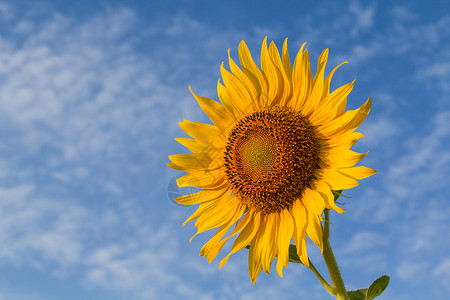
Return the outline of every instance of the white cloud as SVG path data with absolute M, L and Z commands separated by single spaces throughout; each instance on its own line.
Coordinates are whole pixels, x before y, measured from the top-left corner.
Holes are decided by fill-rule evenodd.
M 348 242 L 345 248 L 341 249 L 340 252 L 342 254 L 354 254 L 358 252 L 369 250 L 386 244 L 386 238 L 376 233 L 372 232 L 363 232 L 358 233 L 351 238 Z
M 15 11 L 14 7 L 9 4 L 4 2 L 0 2 L 0 18 L 6 21 L 8 21 L 14 18 L 15 16 Z
M 450 258 L 446 257 L 441 261 L 437 265 L 432 272 L 433 276 L 441 283 L 443 287 L 445 287 L 447 291 L 450 291 L 450 286 L 449 288 L 448 283 L 450 279 Z
M 396 272 L 399 277 L 400 278 L 404 280 L 417 282 L 423 280 L 426 275 L 425 274 L 424 270 L 426 270 L 428 266 L 426 262 L 408 261 L 404 261 L 397 265 L 397 267 Z
M 390 162 L 385 166 L 386 170 L 381 170 L 382 174 L 382 181 L 376 191 L 368 188 L 362 198 L 371 199 L 375 201 L 366 202 L 362 205 L 357 205 L 362 214 L 355 214 L 362 216 L 363 212 L 373 211 L 371 221 L 380 222 L 391 220 L 400 213 L 400 209 L 405 205 L 412 205 L 416 202 L 410 200 L 425 197 L 428 199 L 441 199 L 441 195 L 435 192 L 445 188 L 447 184 L 446 178 L 449 178 L 450 155 L 447 150 L 447 146 L 450 141 L 450 112 L 445 110 L 437 113 L 429 125 L 425 125 L 421 133 L 406 140 L 403 147 L 396 150 L 398 156 L 390 157 Z
M 450 155 L 447 150 L 450 142 L 450 111 L 443 110 L 436 113 L 428 124 L 424 124 L 417 134 L 406 139 L 400 148 L 394 151 L 395 155 L 390 154 L 390 158 L 382 175 L 381 182 L 374 188 L 366 189 L 363 195 L 357 197 L 366 201 L 353 203 L 355 209 L 353 217 L 363 222 L 374 224 L 373 228 L 380 230 L 386 226 L 385 233 L 386 245 L 394 246 L 396 250 L 393 254 L 392 260 L 395 273 L 399 278 L 408 282 L 423 282 L 427 280 L 426 274 L 440 274 L 445 277 L 446 267 L 439 269 L 438 265 L 445 264 L 440 257 L 449 252 L 450 246 L 448 239 L 442 239 L 442 234 L 449 231 L 450 223 L 446 217 L 450 212 L 447 203 L 447 198 L 442 191 L 446 190 L 450 173 Z M 380 255 L 379 249 L 371 249 L 364 255 Z M 373 261 L 376 265 L 387 261 L 387 257 L 379 257 Z M 442 282 L 438 280 L 434 284 L 438 287 Z M 352 258 L 352 262 L 359 260 Z M 354 239 L 360 238 L 356 235 Z
M 83 224 L 90 220 L 89 215 L 84 209 L 69 202 L 59 202 L 49 199 L 32 197 L 36 191 L 35 187 L 28 184 L 7 189 L 0 189 L 0 196 L 1 200 L 0 207 L 0 239 L 3 246 L 0 252 L 0 257 L 18 265 L 30 264 L 40 269 L 45 269 L 45 263 L 49 261 L 62 267 L 71 266 L 77 263 L 84 247 L 79 235 L 84 228 Z
M 394 18 L 402 22 L 414 21 L 418 18 L 417 14 L 416 14 L 412 12 L 406 7 L 399 7 L 401 6 L 393 8 L 391 13 Z
M 115 195 L 120 194 L 124 184 L 119 177 L 125 172 L 142 172 L 141 163 L 134 160 L 138 157 L 145 159 L 150 166 L 157 163 L 152 159 L 165 141 L 164 131 L 174 131 L 178 123 L 172 119 L 181 120 L 181 111 L 189 113 L 196 105 L 189 94 L 187 86 L 169 85 L 163 81 L 170 72 L 158 65 L 160 59 L 155 56 L 147 56 L 134 50 L 133 46 L 141 33 L 136 30 L 137 16 L 129 9 L 118 9 L 95 15 L 82 22 L 69 17 L 57 14 L 49 15 L 43 23 L 30 17 L 17 21 L 17 28 L 23 28 L 4 40 L 3 49 L 0 54 L 0 98 L 3 141 L 8 147 L 1 147 L 4 169 L 9 180 L 24 182 L 38 175 L 48 177 L 47 184 L 72 186 L 84 183 L 101 187 Z M 119 162 L 126 163 L 127 169 L 119 168 Z M 24 161 L 35 161 L 39 167 L 34 164 L 23 164 Z M 156 47 L 151 50 L 157 55 L 160 50 Z M 166 118 L 159 118 L 163 110 Z M 146 169 L 155 172 L 154 167 Z
M 132 49 L 138 33 L 134 33 L 137 16 L 129 9 L 119 9 L 94 16 L 83 22 L 57 14 L 48 16 L 42 24 L 31 17 L 18 23 L 12 37 L 4 38 L 0 55 L 0 97 L 3 145 L 0 149 L 3 184 L 10 184 L 0 189 L 0 240 L 3 245 L 0 254 L 4 265 L 31 267 L 54 276 L 71 276 L 74 271 L 84 275 L 84 283 L 129 294 L 133 290 L 136 297 L 147 299 L 164 296 L 164 289 L 170 290 L 169 283 L 185 290 L 190 289 L 171 268 L 179 248 L 166 238 L 174 235 L 171 228 L 148 230 L 149 222 L 142 222 L 144 210 L 133 205 L 133 196 L 124 192 L 124 172 L 133 172 L 142 175 L 143 163 L 132 161 L 137 156 L 146 160 L 147 165 L 158 165 L 150 156 L 157 154 L 165 131 L 177 125 L 168 122 L 184 109 L 173 104 L 188 97 L 187 86 L 182 90 L 163 84 L 164 70 L 155 66 L 159 58 L 140 54 Z M 157 173 L 156 168 L 150 168 L 145 174 Z M 152 211 L 147 211 L 144 218 L 152 218 Z M 129 176 L 133 180 L 144 180 L 139 177 Z M 111 200 L 120 198 L 120 204 Z
M 426 80 L 429 82 L 433 83 L 437 82 L 440 89 L 444 92 L 450 91 L 450 55 L 447 57 L 443 56 L 436 62 L 426 66 L 417 71 L 416 76 L 416 80 L 420 81 L 421 80 Z M 445 102 L 447 99 L 445 97 Z
M 44 273 L 50 273 L 57 277 L 67 277 L 76 271 L 84 277 L 84 284 L 88 286 L 98 286 L 121 293 L 126 299 L 130 294 L 133 299 L 154 299 L 173 295 L 187 299 L 197 299 L 202 293 L 185 281 L 187 272 L 180 272 L 176 265 L 183 265 L 182 261 L 186 260 L 177 242 L 179 238 L 174 227 L 179 226 L 181 222 L 178 218 L 171 217 L 169 222 L 156 227 L 136 217 L 139 213 L 131 206 L 122 209 L 123 216 L 116 210 L 107 210 L 100 212 L 89 210 L 69 199 L 46 199 L 34 196 L 36 188 L 32 186 L 18 186 L 10 189 L 0 189 L 0 241 L 2 245 L 0 256 L 3 265 L 12 264 L 18 267 L 32 267 Z M 122 231 L 131 230 L 134 235 L 128 236 Z M 127 215 L 132 215 L 135 219 L 130 219 Z M 178 287 L 173 291 L 171 287 Z
M 366 30 L 372 27 L 373 25 L 373 18 L 375 11 L 374 7 L 363 8 L 358 1 L 352 1 L 349 6 L 349 11 L 355 16 L 356 20 L 356 22 L 353 30 L 355 35 L 359 30 Z

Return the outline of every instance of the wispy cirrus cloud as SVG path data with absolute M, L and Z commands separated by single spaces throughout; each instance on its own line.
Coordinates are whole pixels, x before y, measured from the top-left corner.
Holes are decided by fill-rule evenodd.
M 179 253 L 179 247 L 172 247 L 175 252 L 168 251 L 169 245 L 158 240 L 158 231 L 166 227 L 142 221 L 142 217 L 149 218 L 154 212 L 145 212 L 136 199 L 138 191 L 130 191 L 127 182 L 146 181 L 159 171 L 155 169 L 157 162 L 153 159 L 165 138 L 164 132 L 170 127 L 168 120 L 160 117 L 163 110 L 167 118 L 173 118 L 183 110 L 182 106 L 172 106 L 185 96 L 162 81 L 165 69 L 155 67 L 157 60 L 137 52 L 132 48 L 138 35 L 134 32 L 138 19 L 134 11 L 124 8 L 93 16 L 82 22 L 68 16 L 54 14 L 43 21 L 38 18 L 8 19 L 12 34 L 2 36 L 0 56 L 0 105 L 4 108 L 0 111 L 2 143 L 0 149 L 2 170 L 0 238 L 3 246 L 0 255 L 8 266 L 32 268 L 57 277 L 72 276 L 76 271 L 83 276 L 85 284 L 113 289 L 112 282 L 116 285 L 115 289 L 124 292 L 134 290 L 137 298 L 163 297 L 169 291 L 168 284 L 184 285 L 179 275 L 171 275 L 171 263 Z M 146 186 L 144 200 L 149 201 L 152 190 Z M 167 228 L 159 237 L 174 235 Z M 151 288 L 146 288 L 149 281 L 155 282 Z M 130 273 L 136 274 L 130 282 Z

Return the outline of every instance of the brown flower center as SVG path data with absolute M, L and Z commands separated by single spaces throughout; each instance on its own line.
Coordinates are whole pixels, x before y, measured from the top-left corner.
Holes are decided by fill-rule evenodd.
M 278 212 L 290 206 L 295 199 L 299 198 L 312 179 L 314 170 L 318 168 L 319 150 L 318 142 L 314 132 L 314 128 L 307 119 L 299 113 L 285 108 L 271 107 L 254 113 L 245 117 L 237 123 L 230 133 L 225 153 L 225 162 L 227 177 L 233 192 L 238 196 L 242 203 L 264 214 Z

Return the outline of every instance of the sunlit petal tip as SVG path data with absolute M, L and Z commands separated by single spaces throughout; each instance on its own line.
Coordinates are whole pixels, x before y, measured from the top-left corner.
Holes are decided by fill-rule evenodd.
M 219 269 L 223 269 L 222 268 L 226 263 L 228 261 L 229 255 L 228 258 L 227 256 L 225 260 L 225 258 L 221 260 L 220 264 L 219 265 Z
M 288 51 L 287 45 L 288 39 L 289 38 L 285 38 L 284 42 L 283 43 L 283 49 L 282 47 L 283 51 L 281 52 L 285 53 L 289 52 Z
M 304 42 L 301 47 L 299 53 L 303 53 L 304 50 L 303 50 L 307 43 L 308 42 Z
M 267 50 L 268 49 L 267 42 L 267 38 L 268 38 L 266 35 L 265 37 L 262 44 L 262 51 L 263 49 Z
M 309 263 L 309 259 L 305 259 L 302 255 L 300 258 L 302 262 L 305 266 L 309 268 L 310 264 Z
M 282 273 L 283 269 L 283 265 L 277 261 L 276 269 L 279 276 L 283 279 L 283 275 Z
M 198 232 L 193 235 L 189 240 L 189 243 L 191 243 L 191 242 L 195 236 L 199 234 L 200 233 L 202 233 L 198 231 Z M 184 225 L 186 223 L 183 223 L 183 227 Z
M 189 89 L 192 95 L 196 98 L 198 97 L 198 95 L 194 93 L 192 88 L 190 84 L 189 87 Z
M 287 37 L 284 41 L 282 49 L 282 60 L 284 65 L 285 63 L 285 68 L 288 69 L 292 70 L 292 67 L 290 61 L 288 49 L 287 42 L 288 42 L 288 38 Z

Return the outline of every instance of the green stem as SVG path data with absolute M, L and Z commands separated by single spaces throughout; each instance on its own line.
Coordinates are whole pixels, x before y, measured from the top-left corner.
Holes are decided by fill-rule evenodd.
M 317 270 L 314 266 L 310 260 L 309 261 L 309 268 L 316 276 L 325 288 L 330 294 L 334 295 L 335 293 L 334 289 L 330 285 L 322 276 Z
M 325 220 L 323 234 L 323 256 L 327 266 L 334 288 L 334 294 L 337 300 L 348 300 L 350 299 L 347 294 L 343 280 L 336 262 L 336 260 L 332 251 L 331 246 L 329 242 L 329 209 L 324 209 L 325 216 Z

